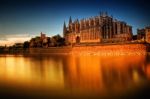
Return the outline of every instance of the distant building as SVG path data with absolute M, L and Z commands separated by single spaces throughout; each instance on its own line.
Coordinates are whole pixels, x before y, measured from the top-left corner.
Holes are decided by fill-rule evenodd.
M 138 40 L 145 39 L 146 35 L 145 34 L 145 29 L 137 29 L 137 38 Z
M 47 45 L 49 37 L 46 37 L 46 34 L 45 34 L 41 32 L 40 35 L 41 36 L 36 36 L 36 37 L 31 39 L 30 42 L 30 46 L 31 48 L 38 47 L 48 47 L 48 43 Z
M 46 34 L 43 34 L 41 31 L 41 38 L 43 41 L 46 37 Z
M 83 19 L 79 21 L 78 19 L 73 22 L 72 21 L 72 20 L 70 16 L 68 27 L 64 22 L 63 33 L 64 37 L 67 42 L 72 43 L 90 43 L 98 42 L 102 43 L 107 42 L 107 43 L 112 42 L 123 42 L 132 40 L 132 28 L 131 26 L 126 24 L 126 22 L 118 21 L 111 16 L 108 16 L 107 13 L 102 13 L 98 16 L 89 18 L 90 19 Z
M 150 26 L 145 28 L 146 36 L 146 42 L 150 43 Z
M 150 43 L 150 26 L 148 27 L 146 27 L 142 29 L 138 29 L 137 32 L 137 39 L 139 40 L 143 40 L 149 43 Z

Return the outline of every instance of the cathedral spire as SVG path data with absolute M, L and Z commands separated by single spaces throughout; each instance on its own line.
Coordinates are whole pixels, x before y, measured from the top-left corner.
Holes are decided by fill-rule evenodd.
M 63 31 L 63 35 L 64 37 L 67 31 L 67 29 L 65 21 L 64 20 Z
M 71 15 L 69 19 L 69 24 L 72 24 L 72 20 Z

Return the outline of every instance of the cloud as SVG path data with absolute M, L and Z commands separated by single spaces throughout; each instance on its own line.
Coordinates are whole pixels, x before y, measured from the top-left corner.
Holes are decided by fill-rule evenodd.
M 4 38 L 0 38 L 0 41 L 8 41 L 8 39 Z
M 26 37 L 30 37 L 30 35 L 28 34 L 9 34 L 4 36 L 7 38 L 15 38 Z
M 14 44 L 15 43 L 24 43 L 22 42 L 27 41 L 31 39 L 31 35 L 27 34 L 10 34 L 4 35 L 6 34 L 0 34 L 0 44 L 1 46 L 8 45 L 9 46 Z

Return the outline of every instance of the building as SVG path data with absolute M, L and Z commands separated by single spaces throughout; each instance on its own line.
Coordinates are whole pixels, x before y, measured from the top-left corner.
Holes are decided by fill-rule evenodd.
M 46 37 L 46 34 L 45 34 L 41 32 L 41 38 L 43 41 Z
M 149 43 L 150 43 L 150 26 L 145 28 L 146 38 L 146 42 Z
M 40 35 L 41 36 L 36 36 L 35 38 L 31 38 L 30 42 L 30 46 L 31 48 L 34 47 L 46 47 L 44 46 L 48 47 L 47 46 L 45 43 L 49 42 L 48 41 L 47 39 L 49 38 L 46 36 L 47 35 L 41 32 Z
M 145 29 L 137 29 L 137 38 L 138 40 L 145 39 L 146 35 L 145 34 Z
M 137 29 L 137 40 L 146 41 L 148 43 L 150 43 L 150 26 L 149 26 L 147 27 L 146 27 L 142 29 Z
M 73 22 L 72 21 L 71 17 L 70 16 L 68 27 L 64 22 L 63 33 L 64 37 L 66 41 L 67 42 L 72 44 L 75 43 L 102 43 L 119 42 L 123 42 L 132 40 L 132 27 L 126 24 L 126 22 L 119 21 L 115 19 L 114 20 L 112 16 L 108 16 L 106 12 L 104 13 L 100 13 L 100 15 L 98 16 L 92 17 L 87 19 L 83 19 L 79 21 L 78 19 Z

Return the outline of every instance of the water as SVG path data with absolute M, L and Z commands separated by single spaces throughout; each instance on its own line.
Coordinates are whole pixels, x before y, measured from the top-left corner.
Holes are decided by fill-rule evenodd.
M 0 93 L 1 97 L 26 98 L 55 98 L 95 98 L 120 98 L 124 97 L 128 98 L 139 97 L 148 95 L 147 93 L 150 89 L 149 85 L 150 73 L 150 60 L 149 56 L 120 56 L 122 57 L 117 56 L 112 57 L 112 56 L 108 57 L 92 56 L 94 55 L 88 56 L 84 56 L 62 55 L 0 55 Z

